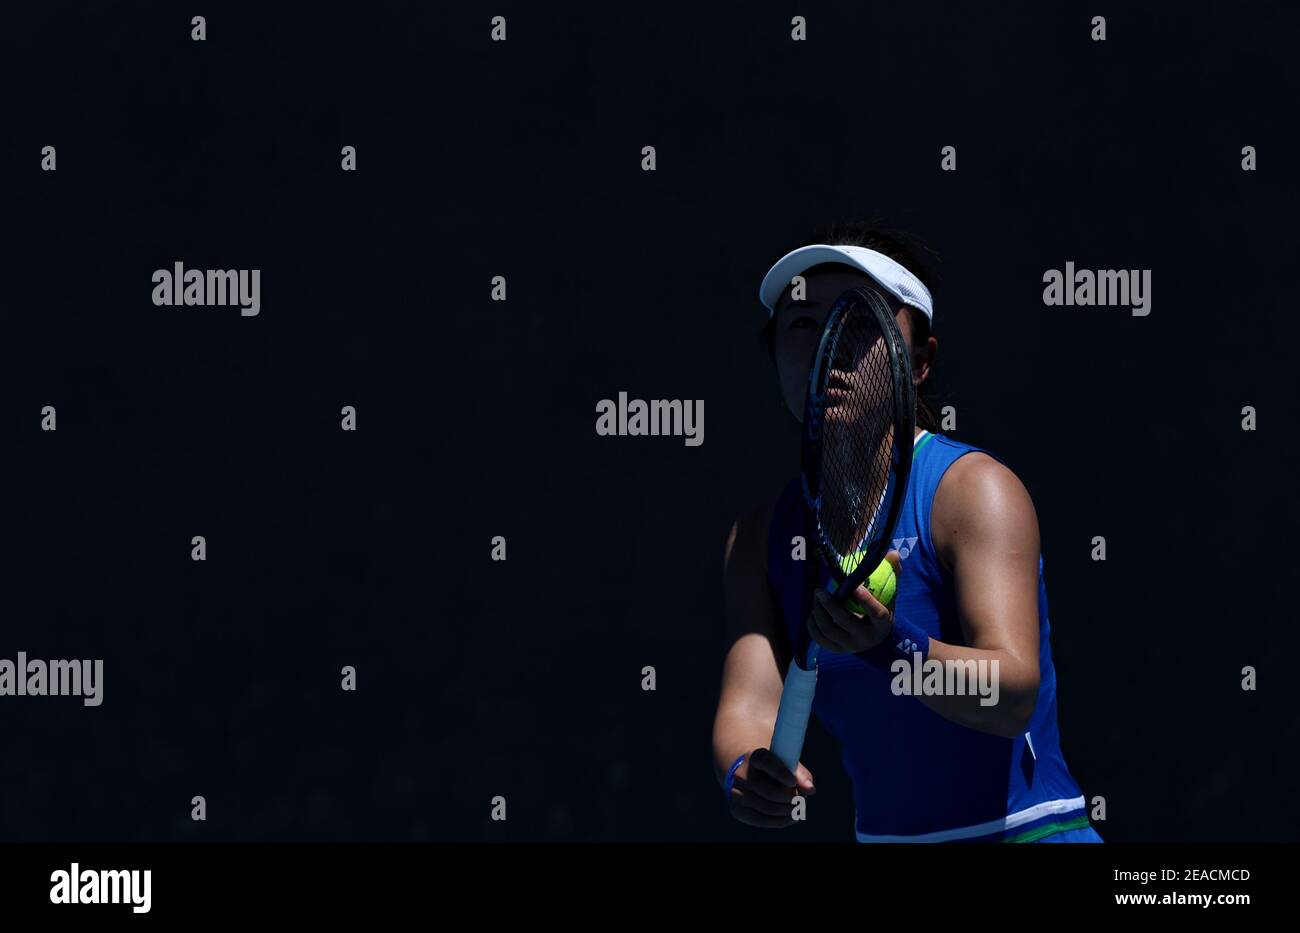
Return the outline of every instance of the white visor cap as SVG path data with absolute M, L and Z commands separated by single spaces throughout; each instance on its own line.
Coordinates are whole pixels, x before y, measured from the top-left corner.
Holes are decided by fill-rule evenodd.
M 848 265 L 866 273 L 886 292 L 905 304 L 923 313 L 932 324 L 933 320 L 932 296 L 926 287 L 906 268 L 891 258 L 871 249 L 849 245 L 831 245 L 817 244 L 802 247 L 787 254 L 775 263 L 764 277 L 760 287 L 760 300 L 772 316 L 776 302 L 794 277 L 819 264 L 836 263 Z

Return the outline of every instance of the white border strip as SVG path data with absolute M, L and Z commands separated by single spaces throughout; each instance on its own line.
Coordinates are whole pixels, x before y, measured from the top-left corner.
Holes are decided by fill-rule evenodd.
M 856 832 L 857 840 L 864 843 L 925 842 L 941 842 L 972 838 L 1010 830 L 1048 815 L 1057 815 L 1085 809 L 1085 798 L 1081 795 L 1072 799 L 1060 799 L 1041 803 L 1003 818 L 972 826 L 915 835 L 872 835 Z

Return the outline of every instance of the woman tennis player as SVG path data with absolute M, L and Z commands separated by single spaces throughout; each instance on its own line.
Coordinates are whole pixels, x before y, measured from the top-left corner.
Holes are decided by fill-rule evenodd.
M 902 233 L 856 224 L 834 227 L 776 262 L 761 283 L 760 298 L 770 314 L 766 335 L 786 404 L 801 420 L 809 371 L 824 320 L 835 299 L 853 286 L 871 285 L 891 302 L 911 356 L 918 401 L 913 466 L 889 558 L 898 576 L 897 596 L 887 608 L 860 586 L 855 599 L 868 610 L 861 616 L 819 593 L 805 618 L 805 566 L 794 540 L 805 533 L 804 503 L 798 477 L 776 499 L 739 517 L 726 544 L 724 580 L 729 637 L 713 739 L 714 765 L 736 819 L 762 828 L 792 825 L 794 796 L 816 793 L 812 774 L 801 763 L 793 774 L 768 750 L 791 648 L 802 625 L 821 647 L 814 713 L 843 746 L 843 760 L 854 787 L 857 840 L 864 842 L 1100 842 L 1060 749 L 1047 609 L 1037 517 L 1029 495 L 1014 473 L 988 453 L 940 435 L 935 417 L 920 395 L 936 356 L 932 304 L 919 245 Z M 996 669 L 996 691 L 895 693 L 890 668 L 867 661 L 896 627 L 929 639 L 923 657 L 970 672 Z M 802 276 L 804 289 L 793 294 L 794 277 Z

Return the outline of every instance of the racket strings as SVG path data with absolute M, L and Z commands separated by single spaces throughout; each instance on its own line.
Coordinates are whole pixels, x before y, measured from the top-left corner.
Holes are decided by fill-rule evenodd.
M 846 313 L 834 343 L 824 389 L 823 438 L 821 469 L 822 506 L 819 517 L 824 540 L 842 568 L 871 545 L 877 517 L 886 510 L 893 460 L 895 404 L 895 382 L 890 359 L 890 349 L 873 313 L 864 308 Z

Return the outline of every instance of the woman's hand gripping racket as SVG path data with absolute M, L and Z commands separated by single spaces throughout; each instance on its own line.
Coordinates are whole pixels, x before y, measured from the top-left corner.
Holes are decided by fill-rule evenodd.
M 807 607 L 825 566 L 830 578 L 827 588 L 843 603 L 869 575 L 873 577 L 888 549 L 901 508 L 911 467 L 915 424 L 915 399 L 909 352 L 893 314 L 883 297 L 870 287 L 858 287 L 841 294 L 828 315 L 811 371 L 803 425 L 802 478 L 807 514 Z M 793 774 L 798 765 L 815 692 L 819 647 L 802 626 L 785 682 L 770 749 Z

